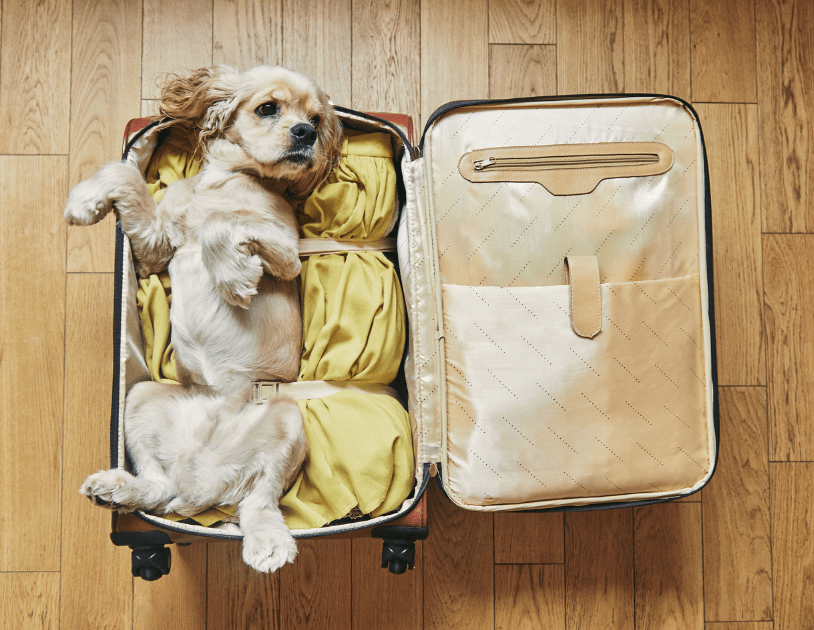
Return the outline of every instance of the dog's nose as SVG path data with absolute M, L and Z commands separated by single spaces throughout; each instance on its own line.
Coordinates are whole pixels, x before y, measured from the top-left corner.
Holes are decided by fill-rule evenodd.
M 291 128 L 290 132 L 293 141 L 295 145 L 306 146 L 312 146 L 317 138 L 317 133 L 312 125 L 304 123 L 300 123 Z

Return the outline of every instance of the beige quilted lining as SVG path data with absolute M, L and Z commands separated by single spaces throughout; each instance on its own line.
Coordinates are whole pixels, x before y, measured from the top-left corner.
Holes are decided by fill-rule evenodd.
M 435 122 L 424 145 L 424 174 L 429 214 L 433 216 L 444 340 L 438 355 L 442 394 L 444 484 L 453 501 L 471 508 L 531 507 L 679 495 L 701 484 L 711 474 L 712 428 L 706 302 L 702 181 L 698 133 L 693 117 L 680 103 L 665 99 L 628 99 L 500 107 L 471 107 L 452 111 Z M 668 172 L 652 176 L 611 178 L 600 182 L 590 194 L 554 196 L 536 182 L 468 182 L 457 169 L 462 155 L 486 147 L 600 143 L 659 142 L 671 148 L 676 158 Z M 581 338 L 571 329 L 564 260 L 566 256 L 595 256 L 599 265 L 603 314 L 602 331 L 592 339 Z

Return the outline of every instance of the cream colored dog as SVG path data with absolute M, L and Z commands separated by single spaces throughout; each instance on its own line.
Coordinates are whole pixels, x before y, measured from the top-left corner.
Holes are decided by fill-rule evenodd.
M 123 511 L 142 510 L 191 515 L 211 507 L 237 503 L 245 562 L 259 571 L 274 571 L 296 556 L 296 544 L 282 517 L 278 501 L 306 458 L 307 446 L 300 410 L 294 400 L 279 398 L 260 405 L 246 404 L 250 384 L 256 380 L 292 381 L 298 373 L 302 331 L 296 280 L 300 271 L 297 220 L 283 193 L 305 197 L 326 178 L 338 160 L 341 147 L 341 128 L 326 95 L 306 78 L 281 68 L 259 67 L 241 73 L 228 66 L 200 69 L 188 78 L 171 78 L 164 87 L 158 104 L 168 126 L 179 126 L 197 133 L 204 163 L 199 175 L 170 184 L 160 204 L 154 203 L 138 170 L 128 162 L 108 164 L 71 190 L 63 216 L 70 225 L 90 225 L 114 209 L 132 246 L 137 272 L 143 277 L 169 268 L 172 286 L 171 324 L 177 371 L 182 387 L 151 382 L 135 384 L 126 397 L 124 424 L 125 440 L 136 474 L 117 468 L 92 474 L 79 491 L 95 502 Z

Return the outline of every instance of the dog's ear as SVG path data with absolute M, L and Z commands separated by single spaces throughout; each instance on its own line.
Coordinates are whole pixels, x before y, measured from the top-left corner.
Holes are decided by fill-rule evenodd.
M 199 134 L 200 141 L 204 142 L 212 136 L 222 134 L 238 104 L 237 89 L 239 82 L 239 72 L 235 67 L 225 64 L 220 66 L 199 68 L 188 77 L 170 75 L 161 89 L 158 103 L 160 115 L 169 119 L 167 125 L 178 124 L 193 130 Z
M 287 191 L 296 198 L 302 198 L 306 197 L 324 182 L 338 164 L 341 154 L 343 139 L 342 126 L 332 104 L 324 93 L 320 97 L 323 113 L 322 120 L 318 130 L 317 145 L 315 149 L 315 168 L 306 175 L 290 185 Z

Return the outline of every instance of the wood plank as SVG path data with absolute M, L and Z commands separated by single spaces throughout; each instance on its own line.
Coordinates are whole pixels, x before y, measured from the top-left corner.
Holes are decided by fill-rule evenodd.
M 442 0 L 421 0 L 421 102 L 422 126 L 436 108 L 452 100 L 487 98 L 489 85 L 488 72 L 488 0 L 462 0 L 458 2 L 446 2 Z
M 280 570 L 280 627 L 289 630 L 320 628 L 341 630 L 351 628 L 352 584 L 351 565 L 351 541 L 347 539 L 331 540 L 298 540 L 298 555 L 293 565 L 287 565 Z
M 69 183 L 70 187 L 91 176 L 102 163 L 120 159 L 122 136 L 127 121 L 139 115 L 141 87 L 141 3 L 112 0 L 101 2 L 94 0 L 75 0 L 73 14 L 73 51 L 70 105 L 70 142 Z M 68 254 L 67 271 L 72 272 L 113 272 L 115 264 L 115 219 L 112 215 L 93 227 L 72 227 L 68 229 Z
M 352 627 L 361 629 L 372 628 L 386 628 L 390 630 L 423 630 L 423 543 L 417 540 L 416 549 L 415 568 L 401 575 L 396 575 L 381 567 L 382 539 L 354 538 L 352 544 Z
M 489 64 L 489 97 L 498 99 L 531 96 L 555 95 L 557 91 L 557 59 L 555 46 L 506 45 L 491 45 Z
M 489 42 L 493 44 L 556 44 L 556 0 L 489 0 Z
M 623 38 L 623 0 L 573 0 L 558 4 L 557 20 L 558 90 L 561 95 L 587 93 L 614 93 L 624 91 Z
M 194 69 L 212 64 L 213 54 L 212 48 L 213 16 L 212 0 L 143 0 L 142 90 L 141 97 L 147 99 L 156 97 L 159 92 L 158 86 L 166 73 L 178 73 L 183 74 Z
M 721 102 L 756 103 L 757 94 L 755 26 L 754 2 L 707 2 L 703 0 L 690 0 L 690 15 L 692 58 L 692 99 L 696 102 Z
M 0 282 L 0 465 L 0 494 L 3 498 L 3 515 L 0 519 L 0 571 L 40 571 L 59 570 L 63 411 L 63 393 L 65 262 L 65 226 L 62 216 L 62 207 L 67 191 L 67 157 L 4 157 L 0 158 Z
M 691 95 L 690 84 L 691 51 L 690 46 L 689 0 L 625 0 L 624 10 L 625 90 L 629 92 L 668 94 L 689 100 Z
M 668 503 L 634 508 L 636 627 L 683 630 L 704 629 L 704 621 L 701 506 L 696 503 Z
M 353 15 L 352 38 L 353 53 L 352 64 L 352 105 L 356 110 L 401 113 L 411 116 L 415 124 L 420 120 L 420 58 L 416 53 L 420 47 L 420 9 L 418 0 L 395 0 L 385 3 L 368 0 L 353 0 L 352 9 Z
M 634 630 L 633 535 L 633 509 L 612 509 L 589 512 L 574 512 L 565 514 L 565 576 L 567 629 L 572 630 L 596 630 L 610 628 L 617 630 Z
M 60 627 L 59 613 L 60 579 L 59 573 L 0 573 L 0 627 L 18 630 L 35 630 L 56 629 Z
M 748 621 L 771 620 L 773 612 L 772 598 L 768 440 L 765 388 L 720 388 L 720 419 L 722 436 L 717 469 L 709 485 L 702 492 L 703 500 L 704 572 L 704 597 L 706 621 Z
M 715 298 L 716 335 L 719 384 L 724 385 L 765 385 L 766 360 L 763 333 L 762 265 L 757 120 L 757 109 L 755 105 L 698 104 L 697 109 L 703 127 L 709 165 L 714 246 Z
M 424 630 L 465 627 L 469 630 L 491 630 L 494 626 L 493 518 L 491 513 L 472 512 L 455 507 L 442 493 L 434 482 L 428 486 L 428 512 L 431 516 L 431 534 L 423 546 L 424 612 Z
M 214 64 L 229 63 L 243 70 L 259 65 L 280 65 L 282 58 L 282 40 L 283 6 L 282 0 L 214 0 L 213 9 L 213 60 Z
M 510 563 L 560 563 L 564 561 L 563 549 L 564 523 L 563 514 L 549 513 L 521 513 L 499 512 L 494 515 L 495 564 Z
M 242 560 L 242 544 L 229 542 L 208 544 L 207 595 L 207 628 L 261 628 L 271 630 L 280 628 L 279 619 L 280 572 L 270 574 L 260 573 L 249 567 Z
M 148 582 L 138 578 L 133 579 L 133 596 L 134 600 L 133 629 L 150 628 L 173 628 L 173 630 L 199 630 L 206 627 L 207 617 L 207 545 L 201 541 L 185 547 L 171 546 L 172 562 L 170 573 L 153 582 Z
M 495 630 L 536 630 L 542 628 L 549 630 L 565 629 L 565 599 L 564 570 L 562 566 L 552 565 L 501 565 L 495 567 Z
M 335 104 L 347 106 L 352 102 L 351 85 L 351 0 L 340 0 L 325 3 L 318 0 L 300 0 L 295 3 L 287 3 L 283 16 L 283 48 L 282 63 L 288 68 L 310 77 L 329 95 Z
M 814 134 L 811 104 L 814 100 L 814 83 L 810 80 L 814 59 L 814 4 L 807 0 L 756 0 L 756 17 L 758 80 L 758 102 L 760 114 L 761 188 L 763 199 L 763 231 L 768 232 L 810 232 L 814 231 Z
M 771 621 L 767 622 L 758 622 L 735 622 L 713 623 L 707 623 L 705 626 L 705 630 L 773 630 L 773 624 Z
M 3 13 L 0 60 L 0 154 L 67 154 L 71 68 L 71 3 L 60 0 L 45 0 L 36 3 L 23 0 L 5 0 L 2 5 Z
M 770 459 L 779 461 L 814 460 L 814 427 L 810 421 L 814 410 L 814 311 L 810 307 L 814 302 L 814 235 L 765 235 L 763 239 L 765 319 L 767 342 L 769 415 L 770 425 Z
M 770 469 L 771 477 L 771 496 L 774 594 L 774 630 L 811 630 L 814 626 L 814 530 L 811 523 L 814 492 L 814 463 L 799 464 L 772 464 Z
M 64 628 L 124 628 L 132 623 L 132 578 L 129 548 L 116 547 L 110 542 L 111 516 L 109 511 L 93 505 L 77 491 L 86 477 L 97 470 L 109 467 L 110 456 L 109 425 L 113 371 L 113 301 L 114 283 L 112 274 L 72 274 L 68 276 L 66 293 L 65 388 L 65 426 L 63 451 L 62 500 L 62 535 L 60 620 Z

